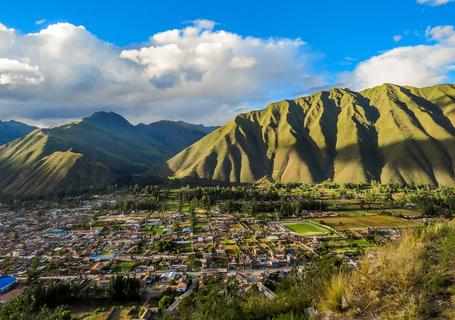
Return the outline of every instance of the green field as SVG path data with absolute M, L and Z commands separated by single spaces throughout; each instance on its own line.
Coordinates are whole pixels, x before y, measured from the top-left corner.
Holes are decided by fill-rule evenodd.
M 355 210 L 337 211 L 338 216 L 346 217 L 369 216 L 387 215 L 401 217 L 399 216 L 404 216 L 412 218 L 418 218 L 422 217 L 422 212 L 416 209 L 373 209 L 371 210 Z
M 341 230 L 360 230 L 370 228 L 398 228 L 411 227 L 416 225 L 416 222 L 402 219 L 396 217 L 383 215 L 369 215 L 365 216 L 359 216 L 337 217 L 319 218 L 314 220 L 329 226 Z
M 307 221 L 302 221 L 304 222 L 300 222 L 285 224 L 283 226 L 296 233 L 302 235 L 310 236 L 326 234 L 329 233 L 329 230 L 323 227 L 311 222 Z

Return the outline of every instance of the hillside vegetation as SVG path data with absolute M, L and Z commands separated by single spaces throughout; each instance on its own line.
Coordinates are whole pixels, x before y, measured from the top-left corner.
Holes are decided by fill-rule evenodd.
M 0 189 L 2 193 L 22 196 L 64 191 L 72 191 L 102 188 L 122 178 L 145 173 L 154 168 L 158 168 L 174 154 L 204 135 L 210 128 L 193 125 L 170 122 L 166 123 L 134 126 L 118 114 L 110 112 L 97 112 L 90 117 L 59 127 L 47 129 L 37 129 L 21 139 L 15 140 L 0 147 Z M 154 131 L 157 126 L 167 133 L 166 138 Z M 192 135 L 187 134 L 191 129 Z M 177 138 L 182 135 L 182 139 Z
M 440 85 L 421 89 L 385 84 L 377 87 L 358 92 L 347 89 L 335 89 L 292 100 L 286 100 L 268 105 L 265 109 L 241 114 L 225 125 L 184 150 L 168 161 L 168 166 L 177 178 L 222 182 L 242 183 L 273 180 L 278 181 L 311 183 L 329 180 L 342 183 L 347 182 L 361 183 L 375 181 L 386 183 L 408 183 L 442 185 L 455 185 L 455 85 Z
M 324 294 L 320 297 L 319 309 L 334 318 L 339 319 L 353 318 L 358 319 L 370 318 L 379 319 L 453 319 L 455 315 L 455 222 L 439 223 L 419 229 L 414 233 L 410 233 L 404 236 L 398 244 L 392 244 L 377 248 L 367 253 L 361 262 L 360 267 L 350 273 L 340 273 L 335 275 L 327 285 Z

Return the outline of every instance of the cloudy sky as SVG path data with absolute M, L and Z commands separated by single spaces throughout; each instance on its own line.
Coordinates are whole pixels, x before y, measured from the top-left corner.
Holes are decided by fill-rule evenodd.
M 239 112 L 262 107 L 268 102 L 312 93 L 319 90 L 339 86 L 358 90 L 387 82 L 405 85 L 422 86 L 455 81 L 455 2 L 443 0 L 376 1 L 321 1 L 316 4 L 308 1 L 282 1 L 278 4 L 265 1 L 225 1 L 216 5 L 208 1 L 169 1 L 160 4 L 149 1 L 116 1 L 92 4 L 88 0 L 63 5 L 55 1 L 16 1 L 0 12 L 0 119 L 17 119 L 42 126 L 57 125 L 85 116 L 99 110 L 114 110 L 135 123 L 167 119 L 209 124 L 221 124 Z

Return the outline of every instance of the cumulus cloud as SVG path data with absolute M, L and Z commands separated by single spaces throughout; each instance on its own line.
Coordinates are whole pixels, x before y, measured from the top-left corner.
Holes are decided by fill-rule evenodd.
M 429 44 L 413 46 L 407 46 L 394 48 L 359 63 L 352 72 L 346 73 L 341 75 L 341 82 L 350 87 L 357 89 L 362 89 L 382 84 L 387 82 L 401 85 L 422 86 L 426 86 L 441 83 L 450 79 L 451 66 L 455 63 L 455 32 L 452 26 L 439 26 L 432 28 L 427 28 L 426 33 L 428 40 L 436 42 L 433 44 Z
M 435 6 L 433 7 L 444 5 L 450 2 L 452 2 L 455 0 L 417 0 L 417 3 L 420 4 L 424 5 Z
M 38 84 L 44 80 L 43 76 L 40 72 L 38 67 L 29 65 L 29 64 L 16 60 L 5 58 L 0 58 L 0 85 L 12 85 L 10 86 L 33 84 Z
M 431 40 L 443 43 L 443 44 L 455 46 L 455 30 L 453 26 L 449 25 L 445 25 L 445 26 L 428 27 L 426 30 L 425 35 L 429 40 Z
M 221 123 L 232 115 L 225 111 L 228 105 L 234 110 L 240 106 L 251 105 L 279 97 L 285 97 L 297 91 L 301 92 L 322 84 L 321 78 L 310 73 L 314 55 L 306 49 L 305 43 L 299 39 L 274 38 L 266 39 L 244 36 L 222 30 L 216 30 L 216 23 L 209 20 L 197 20 L 179 29 L 169 30 L 152 35 L 146 43 L 140 46 L 124 49 L 99 39 L 83 27 L 65 23 L 52 24 L 35 33 L 24 34 L 0 24 L 0 117 L 42 120 L 48 118 L 48 123 L 53 123 L 53 119 L 76 118 L 101 109 L 118 111 L 133 120 L 145 122 L 165 118 L 211 123 Z

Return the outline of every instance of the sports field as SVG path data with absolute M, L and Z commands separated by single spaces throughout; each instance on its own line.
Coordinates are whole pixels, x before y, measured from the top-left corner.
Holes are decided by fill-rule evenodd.
M 302 235 L 309 236 L 320 235 L 329 233 L 329 230 L 323 227 L 311 222 L 307 221 L 303 221 L 301 222 L 292 223 L 284 224 L 283 226 L 296 233 Z
M 402 219 L 396 217 L 383 215 L 371 215 L 367 216 L 360 216 L 338 217 L 319 218 L 314 220 L 336 229 L 343 230 L 358 230 L 370 228 L 398 228 L 411 227 L 416 225 L 416 222 Z

